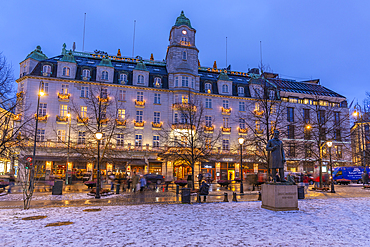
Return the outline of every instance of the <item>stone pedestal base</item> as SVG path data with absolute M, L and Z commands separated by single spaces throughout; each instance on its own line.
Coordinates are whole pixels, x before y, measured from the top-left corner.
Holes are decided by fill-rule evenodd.
M 299 210 L 298 205 L 298 196 L 297 185 L 292 185 L 280 184 L 262 184 L 261 188 L 262 202 L 261 207 L 267 209 L 275 211 L 282 211 Z

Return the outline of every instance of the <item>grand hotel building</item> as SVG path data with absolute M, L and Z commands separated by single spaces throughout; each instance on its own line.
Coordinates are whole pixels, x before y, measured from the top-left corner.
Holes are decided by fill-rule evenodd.
M 189 94 L 197 96 L 204 105 L 208 125 L 217 130 L 222 129 L 221 138 L 215 148 L 218 155 L 206 162 L 200 162 L 195 165 L 194 173 L 209 172 L 216 179 L 234 178 L 239 172 L 239 154 L 232 150 L 239 145 L 237 139 L 243 132 L 239 122 L 235 120 L 240 112 L 246 112 L 255 107 L 255 90 L 258 84 L 254 78 L 260 76 L 257 69 L 246 72 L 233 71 L 215 67 L 204 67 L 199 64 L 198 55 L 195 39 L 196 30 L 192 27 L 190 21 L 182 12 L 171 29 L 166 57 L 162 62 L 152 59 L 130 58 L 122 56 L 119 50 L 117 55 L 110 55 L 100 52 L 91 53 L 68 50 L 64 44 L 61 55 L 48 58 L 41 50 L 39 46 L 20 63 L 20 77 L 17 81 L 18 85 L 18 96 L 22 98 L 24 105 L 18 112 L 18 124 L 36 113 L 39 87 L 41 82 L 45 95 L 40 98 L 37 137 L 36 159 L 43 162 L 42 174 L 64 175 L 68 158 L 68 171 L 80 172 L 91 171 L 95 162 L 74 151 L 81 148 L 95 149 L 88 145 L 90 137 L 80 125 L 94 125 L 93 121 L 86 116 L 93 111 L 94 106 L 87 103 L 86 99 L 93 97 L 94 88 L 102 87 L 103 97 L 113 103 L 117 112 L 117 124 L 110 147 L 115 159 L 102 163 L 102 170 L 122 172 L 156 173 L 165 175 L 167 179 L 184 178 L 191 169 L 179 161 L 157 157 L 159 153 L 165 148 L 157 131 L 179 121 L 175 104 L 186 101 Z M 328 107 L 335 107 L 340 114 L 344 115 L 348 114 L 346 98 L 322 86 L 316 81 L 301 82 L 285 79 L 273 80 L 269 80 L 274 86 L 270 93 L 275 99 L 285 101 L 288 108 L 294 108 L 296 113 L 303 111 L 305 104 L 321 101 Z M 296 155 L 287 149 L 287 169 L 294 171 L 312 170 L 315 161 Z M 244 159 L 244 172 L 257 172 L 263 165 L 249 159 Z M 337 165 L 346 165 L 352 161 L 345 147 L 335 159 Z M 25 149 L 20 152 L 20 157 L 32 156 L 32 152 Z M 71 108 L 75 110 L 70 123 L 67 115 Z M 66 144 L 69 136 L 71 148 L 68 154 Z M 297 140 L 282 136 L 284 142 Z

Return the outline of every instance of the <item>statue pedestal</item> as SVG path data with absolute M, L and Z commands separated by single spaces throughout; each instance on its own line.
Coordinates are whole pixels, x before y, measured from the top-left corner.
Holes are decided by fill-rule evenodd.
M 262 184 L 261 189 L 261 195 L 262 203 L 261 207 L 267 209 L 275 211 L 282 211 L 299 210 L 298 205 L 298 196 L 297 185 L 293 185 L 281 184 L 277 183 L 275 184 Z

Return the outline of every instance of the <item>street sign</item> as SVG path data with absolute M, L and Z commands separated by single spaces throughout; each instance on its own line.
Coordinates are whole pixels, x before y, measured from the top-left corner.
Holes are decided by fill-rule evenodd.
M 32 162 L 32 157 L 28 157 L 27 160 L 28 162 Z

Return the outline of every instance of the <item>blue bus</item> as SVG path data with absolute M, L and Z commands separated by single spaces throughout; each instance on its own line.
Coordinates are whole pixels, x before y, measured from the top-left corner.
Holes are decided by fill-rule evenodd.
M 338 182 L 339 183 L 346 183 L 344 182 L 336 181 L 339 179 L 346 179 L 351 181 L 352 182 L 362 183 L 362 175 L 364 171 L 364 168 L 360 166 L 357 166 L 353 167 L 338 167 L 334 169 L 333 174 L 333 180 Z M 370 168 L 366 166 L 366 170 L 369 175 L 370 173 Z

